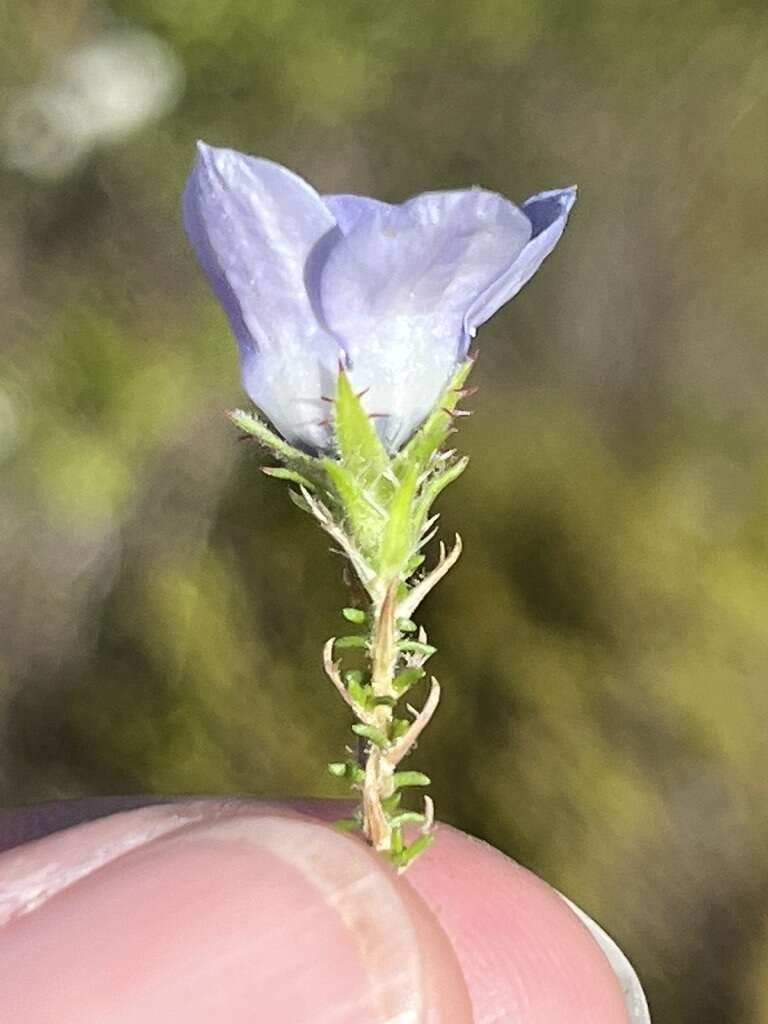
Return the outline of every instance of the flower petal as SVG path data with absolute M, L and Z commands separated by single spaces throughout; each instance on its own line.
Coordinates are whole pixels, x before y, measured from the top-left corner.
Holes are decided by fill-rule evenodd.
M 469 305 L 513 262 L 530 238 L 531 222 L 516 206 L 497 194 L 475 188 L 467 190 L 425 193 L 397 207 L 349 196 L 326 198 L 339 222 L 340 234 L 330 248 L 320 278 L 319 295 L 322 317 L 331 332 L 340 339 L 351 360 L 350 372 L 356 387 L 367 388 L 366 405 L 369 412 L 385 417 L 381 433 L 390 447 L 397 448 L 434 406 L 445 383 L 467 348 L 462 321 Z
M 335 227 L 335 219 L 316 192 L 297 175 L 276 163 L 200 144 L 197 160 L 186 187 L 183 204 L 185 226 L 202 266 L 231 323 L 241 349 L 244 385 L 251 398 L 289 440 L 314 444 L 328 433 L 316 426 L 327 412 L 320 395 L 333 393 L 339 345 L 318 322 L 305 286 L 305 272 L 313 251 Z
M 532 197 L 523 204 L 522 211 L 530 221 L 532 231 L 530 240 L 519 255 L 497 279 L 479 296 L 466 313 L 465 327 L 468 337 L 474 337 L 477 328 L 486 321 L 521 289 L 536 272 L 543 261 L 554 248 L 562 234 L 570 211 L 576 199 L 576 186 L 543 192 Z
M 350 194 L 339 194 L 337 195 L 323 195 L 322 199 L 334 217 L 342 233 L 346 234 L 350 232 L 362 217 L 392 208 L 389 204 L 367 197 Z

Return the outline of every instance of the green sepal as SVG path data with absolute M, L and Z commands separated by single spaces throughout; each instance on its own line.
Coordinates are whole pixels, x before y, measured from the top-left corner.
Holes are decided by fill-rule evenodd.
M 354 723 L 351 728 L 354 733 L 367 739 L 382 750 L 389 746 L 389 740 L 385 733 L 380 729 L 371 725 L 360 723 Z
M 257 416 L 239 409 L 227 413 L 229 419 L 241 430 L 254 438 L 284 461 L 295 466 L 304 466 L 313 469 L 317 466 L 317 460 L 295 448 L 273 431 Z
M 369 484 L 386 471 L 389 465 L 389 459 L 371 419 L 365 411 L 359 399 L 353 390 L 348 375 L 341 369 L 338 376 L 333 412 L 333 423 L 340 460 L 347 470 L 356 478 Z
M 425 670 L 420 667 L 412 666 L 402 670 L 393 678 L 393 688 L 398 695 L 402 695 L 423 678 L 426 674 Z
M 426 519 L 431 507 L 441 492 L 464 472 L 469 462 L 469 458 L 464 456 L 440 472 L 435 473 L 425 484 L 416 506 L 415 521 L 420 526 Z
M 360 546 L 367 552 L 374 550 L 381 536 L 382 524 L 382 515 L 371 503 L 360 480 L 341 463 L 329 458 L 324 458 L 321 463 L 331 483 L 342 508 L 344 516 Z
M 379 571 L 384 579 L 393 579 L 403 574 L 410 554 L 414 546 L 414 525 L 413 504 L 418 481 L 418 468 L 414 465 L 407 468 L 392 499 L 381 543 L 378 561 Z
M 393 785 L 397 788 L 416 786 L 429 786 L 431 782 L 430 778 L 424 773 L 416 771 L 403 771 L 401 772 L 395 772 L 392 777 Z
M 460 401 L 462 388 L 473 366 L 473 360 L 467 359 L 457 369 L 449 382 L 436 407 L 396 458 L 393 467 L 398 476 L 410 465 L 415 464 L 424 468 L 434 453 L 445 441 L 452 429 L 452 413 Z
M 342 617 L 355 624 L 363 624 L 367 622 L 368 616 L 364 610 L 355 608 L 346 607 L 342 609 Z

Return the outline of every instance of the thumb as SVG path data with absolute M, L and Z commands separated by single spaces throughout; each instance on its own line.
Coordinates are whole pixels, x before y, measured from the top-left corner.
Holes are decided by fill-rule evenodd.
M 269 807 L 249 809 L 204 804 L 145 808 L 82 825 L 0 855 L 0 991 L 7 1016 L 21 1024 L 148 1024 L 159 1020 L 189 1024 L 225 1020 L 231 1024 L 267 1019 L 289 1024 L 339 1024 L 407 1020 L 427 1024 L 464 1024 L 472 1019 L 462 975 L 450 945 L 419 896 L 363 845 L 322 823 Z

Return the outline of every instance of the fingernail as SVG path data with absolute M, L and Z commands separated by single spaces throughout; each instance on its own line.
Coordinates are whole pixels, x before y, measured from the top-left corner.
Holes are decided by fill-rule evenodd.
M 561 893 L 559 894 L 585 926 L 602 950 L 619 982 L 624 997 L 630 1024 L 650 1024 L 651 1020 L 648 1004 L 638 976 L 625 954 L 607 932 L 579 907 Z
M 344 1024 L 363 1021 L 379 1024 L 462 1024 L 471 1020 L 467 991 L 450 944 L 417 896 L 363 845 L 324 824 L 282 816 L 244 814 L 183 825 L 101 864 L 28 912 L 10 921 L 0 934 L 0 998 L 11 1020 L 87 1024 L 119 1019 L 122 1024 L 170 1020 L 196 1024 L 220 1019 L 232 1024 L 262 1020 L 282 1024 Z

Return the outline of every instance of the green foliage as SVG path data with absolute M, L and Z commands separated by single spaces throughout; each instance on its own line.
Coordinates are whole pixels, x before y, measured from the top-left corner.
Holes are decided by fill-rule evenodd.
M 419 786 L 427 786 L 431 785 L 431 781 L 428 776 L 423 773 L 416 771 L 403 771 L 394 773 L 392 778 L 393 784 L 396 788 Z

